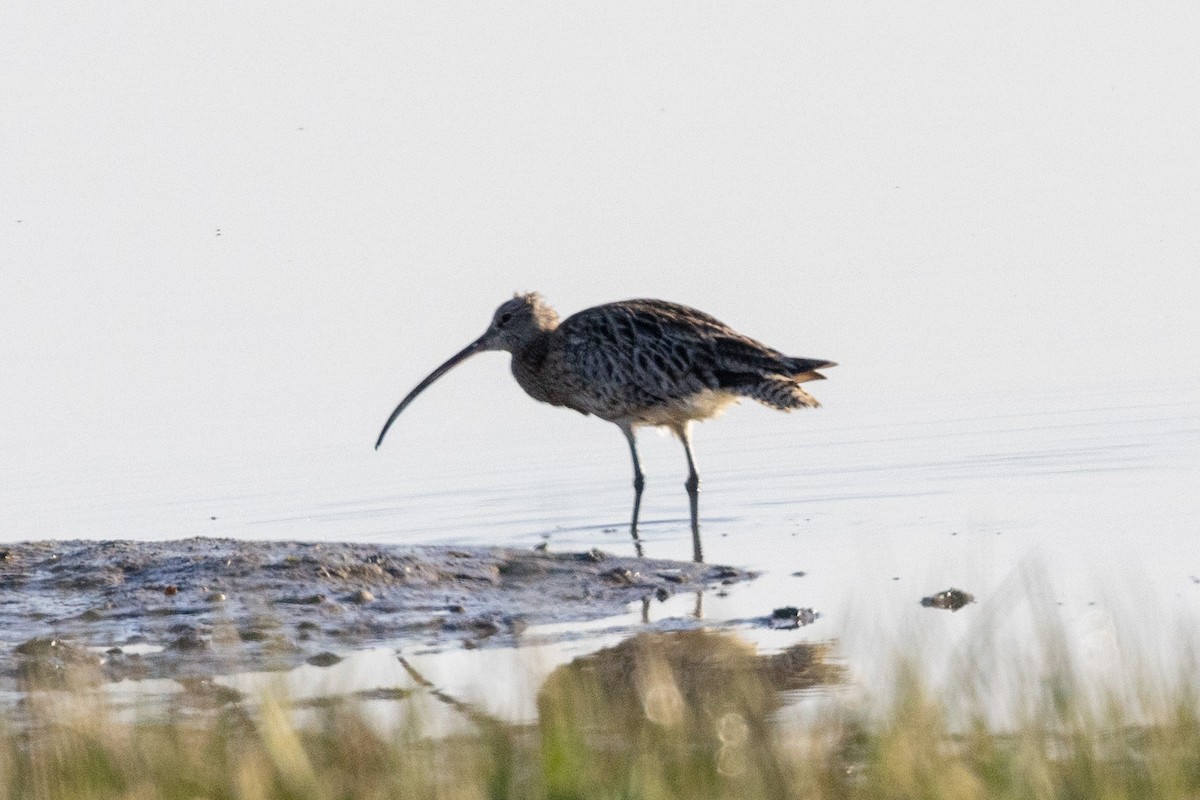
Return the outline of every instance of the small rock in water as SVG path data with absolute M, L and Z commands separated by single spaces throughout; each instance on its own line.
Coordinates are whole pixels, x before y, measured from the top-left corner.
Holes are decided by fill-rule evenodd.
M 656 598 L 661 602 L 664 602 L 671 597 L 671 591 L 664 586 L 659 586 L 655 593 Z
M 775 609 L 767 620 L 770 628 L 784 630 L 793 629 L 812 624 L 820 616 L 811 608 L 800 608 L 788 606 Z
M 375 596 L 368 590 L 364 589 L 360 589 L 348 598 L 352 602 L 360 604 L 364 604 L 372 602 L 375 600 Z
M 956 611 L 968 604 L 975 602 L 974 596 L 962 590 L 955 588 L 951 588 L 930 596 L 921 599 L 921 606 Z

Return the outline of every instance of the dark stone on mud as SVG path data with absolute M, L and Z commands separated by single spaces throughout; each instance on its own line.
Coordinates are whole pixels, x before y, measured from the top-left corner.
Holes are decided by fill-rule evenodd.
M 705 577 L 709 580 L 723 581 L 728 580 L 741 580 L 745 575 L 732 567 L 717 566 L 709 569 Z
M 319 667 L 329 667 L 341 662 L 345 659 L 329 651 L 325 651 L 306 658 L 306 663 Z
M 470 628 L 480 637 L 485 637 L 494 635 L 502 630 L 502 626 L 499 621 L 492 619 L 478 619 L 471 622 Z
M 381 546 L 377 544 L 273 542 L 198 538 L 167 542 L 111 541 L 47 541 L 9 544 L 0 563 L 0 607 L 4 608 L 5 637 L 32 652 L 0 647 L 0 692 L 21 676 L 65 670 L 74 664 L 95 665 L 101 657 L 88 649 L 147 644 L 164 648 L 144 655 L 110 654 L 104 667 L 109 676 L 199 678 L 236 670 L 279 669 L 297 666 L 319 653 L 415 641 L 435 647 L 468 640 L 483 646 L 512 641 L 527 625 L 591 620 L 616 614 L 669 583 L 675 592 L 703 590 L 715 580 L 745 580 L 752 575 L 726 567 L 614 556 L 598 552 L 556 553 L 497 548 Z M 52 665 L 32 672 L 20 663 L 48 659 Z M 284 632 L 295 632 L 301 644 L 287 638 Z M 165 595 L 171 585 L 180 589 L 174 596 Z
M 477 638 L 486 638 L 502 633 L 519 634 L 524 631 L 527 626 L 526 621 L 518 617 L 499 614 L 491 614 L 478 616 L 466 619 L 443 619 L 442 626 L 443 630 L 467 632 Z
M 170 646 L 172 649 L 184 651 L 203 650 L 209 649 L 210 643 L 208 639 L 194 632 L 186 632 L 177 638 Z
M 316 594 L 301 596 L 290 596 L 277 599 L 275 602 L 282 604 L 307 605 L 318 605 L 325 602 L 327 598 L 324 594 L 318 593 Z
M 664 586 L 661 586 L 656 589 L 655 594 L 656 599 L 660 602 L 664 602 L 672 596 L 671 591 Z
M 921 599 L 921 606 L 956 611 L 968 604 L 975 602 L 974 596 L 962 590 L 955 588 L 951 588 L 930 596 Z
M 601 573 L 599 577 L 605 580 L 619 585 L 630 586 L 635 585 L 641 582 L 641 574 L 627 567 L 615 567 Z

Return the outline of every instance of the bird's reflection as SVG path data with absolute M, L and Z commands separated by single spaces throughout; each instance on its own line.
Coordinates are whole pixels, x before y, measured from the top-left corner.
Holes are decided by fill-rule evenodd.
M 586 788 L 609 787 L 618 796 L 622 778 L 648 759 L 677 779 L 681 790 L 702 771 L 714 770 L 763 782 L 761 796 L 770 796 L 784 784 L 784 776 L 776 774 L 779 761 L 771 756 L 772 716 L 785 704 L 787 692 L 840 682 L 841 669 L 827 662 L 830 645 L 801 643 L 773 655 L 759 655 L 753 646 L 732 633 L 697 630 L 679 632 L 642 634 L 557 668 L 543 684 L 538 696 L 539 726 L 544 757 L 563 767 L 549 775 L 552 791 L 570 797 Z
M 788 777 L 779 774 L 779 760 L 773 756 L 773 715 L 787 702 L 789 692 L 837 684 L 842 680 L 842 670 L 827 661 L 832 645 L 799 643 L 777 654 L 759 655 L 754 646 L 732 633 L 694 630 L 664 633 L 643 633 L 554 669 L 537 694 L 538 732 L 548 793 L 553 796 L 622 796 L 625 781 L 643 764 L 653 763 L 657 774 L 671 777 L 678 796 L 688 796 L 688 785 L 711 785 L 713 771 L 761 786 L 745 786 L 751 796 L 783 796 Z M 497 717 L 435 689 L 402 658 L 405 668 L 435 695 L 505 742 L 517 732 Z

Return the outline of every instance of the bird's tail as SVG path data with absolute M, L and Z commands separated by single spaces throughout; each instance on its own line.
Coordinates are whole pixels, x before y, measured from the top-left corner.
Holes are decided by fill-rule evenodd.
M 819 359 L 786 357 L 781 359 L 784 369 L 778 372 L 764 375 L 758 380 L 741 388 L 743 394 L 773 408 L 781 410 L 789 410 L 801 408 L 818 408 L 820 404 L 815 397 L 800 386 L 800 384 L 817 380 L 824 380 L 825 376 L 816 370 L 837 366 L 835 362 Z
M 770 350 L 765 354 L 760 350 L 748 352 L 737 351 L 742 358 L 737 360 L 731 358 L 713 373 L 719 386 L 741 396 L 748 397 L 773 408 L 784 410 L 819 407 L 820 403 L 799 384 L 826 378 L 818 369 L 836 366 L 835 362 L 819 359 L 789 357 Z
M 817 408 L 821 403 L 798 384 L 805 381 L 823 379 L 823 376 L 815 372 L 809 372 L 795 377 L 778 375 L 766 376 L 751 384 L 740 387 L 738 393 L 776 409 L 788 411 L 801 408 Z
M 815 370 L 838 366 L 836 362 L 819 359 L 785 357 L 782 362 L 787 366 L 787 374 L 799 379 L 806 374 L 811 373 L 816 377 L 804 378 L 802 380 L 817 380 L 825 378 Z

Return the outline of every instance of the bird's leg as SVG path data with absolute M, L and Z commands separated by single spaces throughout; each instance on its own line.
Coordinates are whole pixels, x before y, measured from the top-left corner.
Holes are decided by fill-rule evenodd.
M 635 435 L 631 425 L 622 425 L 621 428 L 628 441 L 634 469 L 634 476 L 633 485 L 635 492 L 630 530 L 637 556 L 642 558 L 643 554 L 642 544 L 638 532 L 638 523 L 642 493 L 644 488 L 644 475 L 641 468 L 637 449 Z
M 689 495 L 693 541 L 693 560 L 700 564 L 703 560 L 700 537 L 698 514 L 698 499 L 700 479 L 695 464 L 690 441 L 690 421 L 675 426 L 674 430 L 683 444 L 688 464 L 689 472 L 685 487 Z

